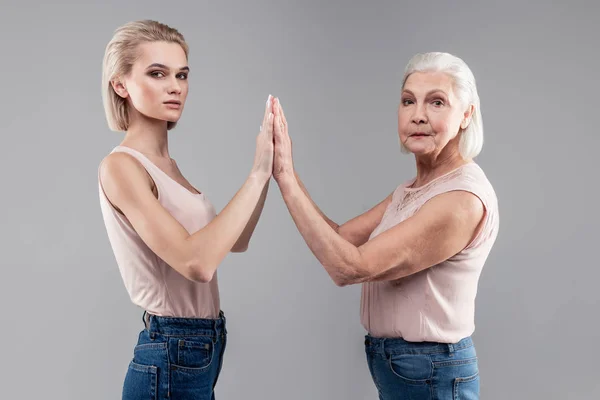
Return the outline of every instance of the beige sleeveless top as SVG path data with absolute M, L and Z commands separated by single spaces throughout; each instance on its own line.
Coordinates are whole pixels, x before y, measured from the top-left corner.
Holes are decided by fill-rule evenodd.
M 409 188 L 415 179 L 410 180 L 396 189 L 379 226 L 372 232 L 370 239 L 375 237 L 413 215 L 427 201 L 435 196 L 449 191 L 460 190 L 471 192 L 480 198 L 486 209 L 484 225 L 478 235 L 465 249 L 441 263 L 407 277 L 394 281 L 364 283 L 362 287 L 361 308 L 361 323 L 372 336 L 398 338 L 413 342 L 428 341 L 447 343 L 454 343 L 472 334 L 475 328 L 474 321 L 475 301 L 480 274 L 498 234 L 499 222 L 498 204 L 494 189 L 477 163 L 471 162 L 456 169 L 419 188 Z
M 219 292 L 216 271 L 211 282 L 201 283 L 188 280 L 156 255 L 142 240 L 127 219 L 112 206 L 105 194 L 99 179 L 100 205 L 107 233 L 123 282 L 132 302 L 152 314 L 160 316 L 195 318 L 217 318 L 220 310 Z M 194 194 L 166 174 L 141 153 L 129 147 L 117 146 L 111 152 L 125 152 L 136 158 L 144 167 L 154 181 L 158 192 L 158 200 L 179 223 L 191 234 L 206 226 L 216 215 L 215 209 L 204 194 Z

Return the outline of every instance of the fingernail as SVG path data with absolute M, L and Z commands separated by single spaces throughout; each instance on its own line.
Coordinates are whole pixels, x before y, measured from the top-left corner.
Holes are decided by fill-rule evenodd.
M 267 102 L 266 103 L 268 107 L 270 101 L 271 101 L 272 96 L 269 94 Z

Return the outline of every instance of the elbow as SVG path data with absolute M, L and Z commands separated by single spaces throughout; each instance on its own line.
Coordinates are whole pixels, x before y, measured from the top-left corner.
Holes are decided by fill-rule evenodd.
M 364 282 L 363 281 L 362 279 L 356 277 L 346 276 L 342 276 L 344 277 L 339 277 L 333 278 L 334 283 L 339 287 L 344 287 L 360 283 Z
M 249 246 L 250 241 L 248 237 L 240 237 L 234 244 L 230 250 L 230 252 L 235 253 L 241 253 L 246 252 Z
M 352 283 L 350 280 L 337 277 L 339 278 L 332 278 L 332 279 L 334 283 L 337 287 L 345 287 L 351 285 Z
M 360 268 L 348 266 L 343 269 L 334 270 L 330 275 L 335 285 L 339 287 L 344 287 L 356 284 L 361 283 L 366 280 L 366 273 Z
M 243 253 L 247 251 L 249 246 L 247 244 L 243 245 L 240 245 L 234 246 L 231 250 L 232 253 Z
M 186 268 L 186 278 L 192 281 L 199 283 L 207 283 L 213 280 L 215 269 L 202 264 L 194 263 L 189 263 Z

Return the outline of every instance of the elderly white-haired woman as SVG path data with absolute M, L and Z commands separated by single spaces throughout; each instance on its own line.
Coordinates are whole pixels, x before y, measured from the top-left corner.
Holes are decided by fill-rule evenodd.
M 287 122 L 277 98 L 274 106 L 275 152 L 273 173 L 295 223 L 309 247 L 338 286 L 362 283 L 361 321 L 367 332 L 365 342 L 368 365 L 381 399 L 479 399 L 479 372 L 476 352 L 471 336 L 474 331 L 474 306 L 480 274 L 498 234 L 499 224 L 498 202 L 493 188 L 480 166 L 473 161 L 482 149 L 483 137 L 481 110 L 474 76 L 464 61 L 450 54 L 435 52 L 415 55 L 405 69 L 398 112 L 398 133 L 403 152 L 415 154 L 416 176 L 400 185 L 386 198 L 366 212 L 340 226 L 327 218 L 313 202 L 294 170 Z

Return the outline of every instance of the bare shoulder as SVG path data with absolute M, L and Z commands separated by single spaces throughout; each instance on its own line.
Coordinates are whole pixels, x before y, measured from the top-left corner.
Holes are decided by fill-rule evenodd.
M 480 197 L 469 191 L 457 189 L 437 195 L 427 201 L 415 215 L 418 218 L 431 218 L 442 217 L 442 222 L 454 222 L 460 224 L 465 224 L 468 226 L 477 225 L 484 215 L 485 211 L 485 207 Z
M 139 161 L 129 154 L 122 152 L 114 152 L 105 157 L 100 164 L 99 171 L 99 177 L 105 193 L 111 202 L 115 203 L 119 203 L 125 198 L 131 197 L 135 192 L 141 192 L 152 191 L 153 183 L 149 175 Z

